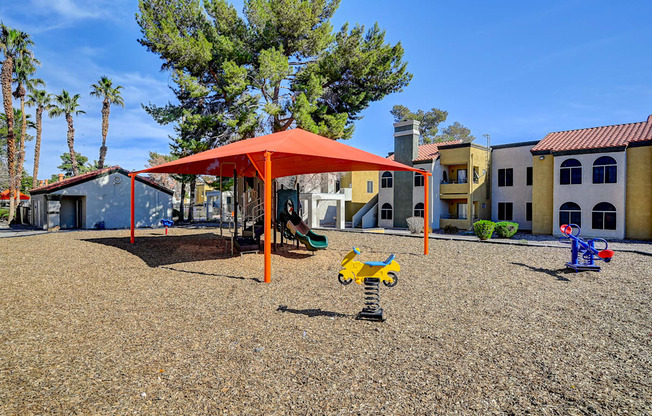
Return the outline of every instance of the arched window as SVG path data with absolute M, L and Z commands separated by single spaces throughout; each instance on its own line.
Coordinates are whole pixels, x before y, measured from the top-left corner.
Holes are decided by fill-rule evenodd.
M 417 217 L 424 217 L 424 204 L 422 203 L 417 203 L 414 208 L 414 216 Z
M 612 204 L 605 202 L 601 202 L 594 206 L 592 213 L 592 229 L 616 230 L 616 208 Z
M 562 204 L 559 211 L 559 225 L 568 224 L 574 224 L 581 227 L 581 209 L 579 205 L 573 202 L 567 202 Z
M 386 220 L 392 220 L 392 208 L 391 204 L 387 203 L 386 203 L 382 205 L 381 210 L 381 219 Z
M 393 186 L 393 177 L 391 172 L 386 171 L 382 174 L 381 181 L 381 187 L 384 188 L 392 188 Z
M 602 156 L 595 160 L 593 164 L 593 184 L 612 183 L 617 183 L 617 164 L 614 158 L 607 156 Z
M 568 159 L 561 163 L 560 172 L 560 185 L 578 184 L 582 184 L 582 165 L 578 160 L 574 159 Z
M 421 173 L 415 172 L 414 175 L 414 186 L 417 187 L 423 187 L 424 185 L 424 177 Z

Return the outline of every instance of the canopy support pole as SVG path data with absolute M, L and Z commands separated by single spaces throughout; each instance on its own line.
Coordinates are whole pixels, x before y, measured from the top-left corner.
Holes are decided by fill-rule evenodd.
M 133 173 L 129 175 L 131 180 L 130 187 L 131 194 L 130 201 L 130 243 L 134 245 L 135 239 L 135 182 L 135 178 L 137 174 Z
M 429 217 L 429 176 L 431 175 L 424 174 L 424 194 L 425 192 L 424 201 L 424 246 L 424 255 L 428 255 L 429 249 L 429 231 L 431 223 Z
M 264 194 L 264 283 L 271 283 L 271 218 L 272 180 L 273 182 L 272 173 L 272 169 L 271 152 L 265 152 L 264 155 L 265 159 Z

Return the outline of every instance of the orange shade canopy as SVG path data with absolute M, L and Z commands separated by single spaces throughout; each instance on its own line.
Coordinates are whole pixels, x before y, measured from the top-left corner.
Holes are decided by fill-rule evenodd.
M 0 192 L 0 200 L 8 200 L 10 199 L 9 197 L 10 191 L 8 188 L 7 190 Z M 20 193 L 20 200 L 29 200 L 30 198 L 29 196 L 22 193 Z M 14 199 L 16 194 L 17 193 L 14 193 Z
M 301 129 L 294 129 L 240 141 L 140 171 L 136 173 L 166 173 L 220 175 L 220 164 L 229 168 L 221 173 L 230 176 L 234 165 L 238 176 L 250 177 L 264 171 L 265 152 L 270 152 L 273 163 L 271 178 L 314 173 L 356 171 L 379 171 L 383 170 L 425 172 L 423 171 L 364 151 Z
M 410 171 L 423 173 L 425 181 L 424 192 L 425 203 L 424 216 L 428 218 L 428 180 L 429 172 L 399 163 L 352 147 L 342 143 L 299 129 L 294 129 L 240 141 L 133 173 L 131 175 L 131 244 L 135 241 L 134 179 L 138 173 L 163 173 L 221 175 L 231 176 L 234 168 L 237 175 L 247 177 L 258 176 L 265 182 L 264 199 L 265 205 L 264 244 L 264 282 L 271 282 L 271 214 L 271 205 L 272 181 L 276 178 L 295 175 L 331 172 L 364 171 Z M 424 254 L 428 254 L 428 233 L 424 233 Z

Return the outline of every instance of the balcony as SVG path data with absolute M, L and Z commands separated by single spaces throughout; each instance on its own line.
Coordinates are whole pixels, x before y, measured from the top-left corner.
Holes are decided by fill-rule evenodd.
M 446 198 L 448 194 L 451 197 L 457 197 L 468 194 L 469 188 L 468 182 L 466 180 L 462 181 L 448 181 L 446 182 L 442 181 L 440 185 L 440 194 L 442 198 Z
M 440 228 L 443 228 L 449 225 L 454 226 L 461 230 L 467 230 L 471 228 L 472 222 L 467 218 L 459 216 L 453 215 L 443 214 L 440 218 Z M 477 221 L 477 216 L 475 216 L 473 221 Z

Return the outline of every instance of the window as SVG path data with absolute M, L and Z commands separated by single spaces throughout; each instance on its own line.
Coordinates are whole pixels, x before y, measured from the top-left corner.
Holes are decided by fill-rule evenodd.
M 415 172 L 414 175 L 414 186 L 417 187 L 423 187 L 424 185 L 424 177 L 421 173 Z
M 617 183 L 617 165 L 615 159 L 606 155 L 595 160 L 593 167 L 593 184 L 612 183 Z
M 574 224 L 581 227 L 581 209 L 579 205 L 572 202 L 568 202 L 561 205 L 559 213 L 559 225 L 568 224 Z
M 533 178 L 533 168 L 531 167 L 527 167 L 526 170 L 526 186 L 532 186 Z
M 367 181 L 367 193 L 373 193 L 373 181 Z
M 442 179 L 442 183 L 448 183 L 448 178 L 447 171 L 444 170 L 443 172 Z
M 499 169 L 498 172 L 498 186 L 500 187 L 509 186 L 513 186 L 513 168 L 509 168 L 505 169 Z
M 422 203 L 417 203 L 414 208 L 414 216 L 417 217 L 424 217 L 424 204 Z
M 393 186 L 393 178 L 391 172 L 390 172 L 385 171 L 382 175 L 381 180 L 381 187 L 384 188 L 392 188 Z
M 513 203 L 509 202 L 499 202 L 498 205 L 498 220 L 501 221 L 512 221 L 513 217 Z
M 592 229 L 616 230 L 616 208 L 611 204 L 606 202 L 602 202 L 594 206 L 592 214 Z
M 578 160 L 574 159 L 568 159 L 561 163 L 560 174 L 560 185 L 578 184 L 582 184 L 582 169 L 581 164 Z
M 527 202 L 526 205 L 526 221 L 532 221 L 532 204 L 531 202 Z
M 392 218 L 392 206 L 388 203 L 386 203 L 382 205 L 381 210 L 381 219 L 386 220 L 391 220 Z

